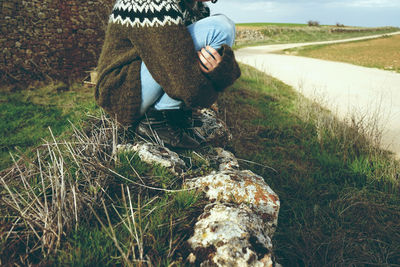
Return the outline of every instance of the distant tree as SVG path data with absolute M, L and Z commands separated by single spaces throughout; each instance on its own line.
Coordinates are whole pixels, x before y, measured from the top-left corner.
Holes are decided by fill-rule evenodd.
M 320 23 L 318 21 L 310 20 L 306 23 L 308 23 L 308 26 L 312 26 L 319 27 L 320 25 Z
M 345 25 L 338 22 L 336 24 L 337 27 L 345 27 Z

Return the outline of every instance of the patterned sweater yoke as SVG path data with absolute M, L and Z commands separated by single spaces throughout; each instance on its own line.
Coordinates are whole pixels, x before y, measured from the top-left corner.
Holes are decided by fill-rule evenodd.
M 112 13 L 110 17 L 110 23 L 120 23 L 123 25 L 129 25 L 133 27 L 141 27 L 150 26 L 148 27 L 163 26 L 173 24 L 177 25 L 183 23 L 182 11 L 180 9 L 178 4 L 171 0 L 164 1 L 160 0 L 149 1 L 143 0 L 132 1 L 126 0 L 118 0 L 115 5 Z
M 95 96 L 98 104 L 107 112 L 123 124 L 128 125 L 134 124 L 140 117 L 139 111 L 141 99 L 140 67 L 143 60 L 153 77 L 170 97 L 184 101 L 187 106 L 194 107 L 202 107 L 211 105 L 217 98 L 218 92 L 230 85 L 240 76 L 240 70 L 230 47 L 225 45 L 219 51 L 222 56 L 222 61 L 214 71 L 206 75 L 201 72 L 193 42 L 186 26 L 209 15 L 208 7 L 199 2 L 192 0 L 117 0 L 110 16 L 105 40 L 98 64 L 99 79 L 96 88 Z

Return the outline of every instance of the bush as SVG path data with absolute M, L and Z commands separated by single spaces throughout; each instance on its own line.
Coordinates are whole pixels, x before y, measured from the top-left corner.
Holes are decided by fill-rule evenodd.
M 314 26 L 319 27 L 320 25 L 321 24 L 317 21 L 310 20 L 307 22 L 308 26 Z
M 336 27 L 345 27 L 345 25 L 338 22 L 336 23 Z

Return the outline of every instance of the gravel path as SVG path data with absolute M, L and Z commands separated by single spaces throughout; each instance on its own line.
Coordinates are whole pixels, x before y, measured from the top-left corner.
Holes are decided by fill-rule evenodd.
M 234 52 L 238 61 L 252 66 L 288 84 L 309 98 L 318 99 L 322 97 L 324 105 L 337 113 L 339 117 L 348 117 L 352 114 L 364 115 L 368 118 L 376 118 L 378 123 L 383 130 L 382 143 L 383 148 L 388 149 L 395 152 L 400 159 L 400 73 L 358 66 L 350 64 L 296 56 L 273 54 L 272 53 L 280 50 L 308 45 L 337 43 L 376 38 L 383 35 L 370 36 L 336 41 L 260 46 L 240 49 Z M 400 34 L 399 32 L 385 35 Z

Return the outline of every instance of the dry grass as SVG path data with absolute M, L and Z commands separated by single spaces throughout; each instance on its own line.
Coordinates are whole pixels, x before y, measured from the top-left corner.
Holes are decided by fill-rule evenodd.
M 116 266 L 167 266 L 173 262 L 181 262 L 186 260 L 188 253 L 184 243 L 190 236 L 196 219 L 203 210 L 205 203 L 200 194 L 194 191 L 181 188 L 182 178 L 157 165 L 143 163 L 135 152 L 117 152 L 117 145 L 130 143 L 135 138 L 133 133 L 122 127 L 103 114 L 99 117 L 90 116 L 80 127 L 72 125 L 72 134 L 65 141 L 51 133 L 52 139 L 37 148 L 35 159 L 24 156 L 16 157 L 12 166 L 0 173 L 0 266 L 77 266 Z M 197 173 L 195 169 L 207 170 L 203 163 L 195 163 L 193 158 L 193 174 Z
M 400 73 L 400 35 L 365 41 L 347 43 L 314 47 L 306 47 L 297 51 L 298 55 L 328 60 L 344 62 L 369 67 L 374 67 L 387 70 L 392 70 Z
M 264 25 L 260 24 L 248 25 L 240 25 L 236 27 L 236 39 L 234 48 L 237 49 L 246 46 L 262 45 L 271 44 L 294 43 L 320 41 L 344 39 L 379 34 L 383 34 L 391 32 L 398 31 L 398 28 L 391 27 L 371 28 L 349 27 L 324 26 L 316 27 L 309 27 L 305 25 L 291 25 L 293 24 L 280 25 L 268 24 Z
M 24 265 L 29 265 L 54 253 L 60 248 L 61 242 L 71 231 L 76 230 L 83 221 L 88 221 L 94 216 L 89 212 L 89 206 L 92 210 L 102 204 L 99 200 L 104 198 L 105 190 L 110 182 L 111 175 L 104 171 L 114 160 L 113 156 L 116 146 L 118 129 L 117 125 L 104 116 L 100 118 L 91 118 L 93 129 L 87 132 L 74 128 L 72 141 L 58 141 L 52 134 L 53 140 L 44 144 L 37 149 L 37 157 L 33 160 L 22 156 L 18 159 L 14 159 L 14 165 L 0 173 L 0 187 L 2 216 L 0 221 L 2 225 L 1 242 L 4 247 L 1 256 L 8 255 L 8 259 L 0 258 L 0 265 L 4 260 L 8 264 L 13 264 L 17 262 Z M 14 263 L 9 261 L 14 258 Z
M 231 146 L 236 156 L 247 159 L 241 163 L 243 168 L 248 167 L 264 177 L 282 200 L 279 225 L 274 240 L 274 246 L 279 262 L 286 266 L 397 266 L 400 261 L 400 229 L 399 164 L 377 148 L 380 133 L 373 120 L 367 121 L 363 118 L 353 118 L 348 124 L 338 121 L 316 103 L 302 99 L 289 87 L 249 67 L 242 65 L 242 78 L 230 89 L 225 91 L 219 99 L 220 115 L 225 118 L 234 136 Z M 52 140 L 39 148 L 36 159 L 16 158 L 14 166 L 0 173 L 0 266 L 28 266 L 32 265 L 53 266 L 145 266 L 150 263 L 156 266 L 184 266 L 188 254 L 183 246 L 206 202 L 191 192 L 173 192 L 168 189 L 181 189 L 176 177 L 163 168 L 143 164 L 137 155 L 126 153 L 115 156 L 115 145 L 132 141 L 124 131 L 107 118 L 91 118 L 89 125 L 81 130 L 74 128 L 73 135 L 68 141 Z M 200 160 L 192 157 L 193 166 L 202 166 Z M 48 255 L 60 256 L 53 261 Z M 77 237 L 70 236 L 78 229 Z
M 379 149 L 381 131 L 374 119 L 361 116 L 352 116 L 345 122 L 337 120 L 336 116 L 320 106 L 323 99 L 307 100 L 285 85 L 251 68 L 242 65 L 242 78 L 229 90 L 225 91 L 219 101 L 220 110 L 226 112 L 227 122 L 233 133 L 233 148 L 236 156 L 273 167 L 276 171 L 264 167 L 248 164 L 253 171 L 261 175 L 282 200 L 278 227 L 273 240 L 278 262 L 285 266 L 398 266 L 400 259 L 400 226 L 399 222 L 400 210 L 399 186 L 400 163 L 393 158 L 390 153 Z

